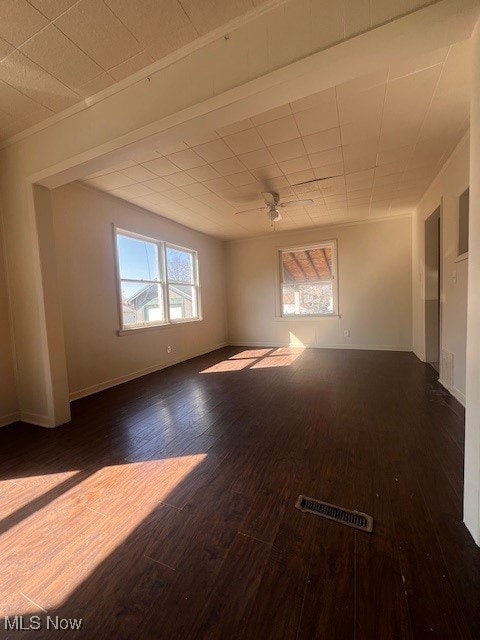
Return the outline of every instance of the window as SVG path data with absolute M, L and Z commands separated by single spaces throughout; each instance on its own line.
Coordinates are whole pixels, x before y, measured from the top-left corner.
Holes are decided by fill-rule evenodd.
M 467 188 L 465 192 L 459 197 L 459 210 L 458 233 L 458 256 L 460 256 L 468 253 L 469 220 L 469 189 Z
M 127 329 L 199 319 L 199 295 L 197 253 L 191 250 L 117 230 L 116 236 L 122 328 Z
M 170 320 L 191 319 L 197 317 L 196 259 L 195 253 L 187 250 L 167 245 L 166 248 L 166 258 L 169 306 L 169 314 Z
M 312 316 L 335 315 L 337 311 L 336 262 L 336 245 L 334 241 L 299 247 L 285 248 L 280 250 L 281 298 L 281 311 L 283 316 Z

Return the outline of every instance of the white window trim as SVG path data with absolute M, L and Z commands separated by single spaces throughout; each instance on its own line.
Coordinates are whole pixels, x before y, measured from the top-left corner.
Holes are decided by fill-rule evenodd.
M 141 331 L 145 331 L 204 321 L 201 312 L 201 299 L 198 258 L 197 250 L 140 234 L 113 225 L 113 234 L 116 274 L 117 303 L 119 326 L 116 335 L 126 335 Z M 158 284 L 162 289 L 165 321 L 157 322 L 148 322 L 125 325 L 123 318 L 123 309 L 121 287 L 121 282 L 129 280 L 121 278 L 119 254 L 117 239 L 118 234 L 157 245 L 159 268 L 159 281 L 144 280 L 148 283 Z M 169 282 L 166 259 L 166 251 L 168 247 L 187 252 L 193 255 L 194 279 L 192 283 L 176 283 L 180 284 L 187 284 L 195 288 L 197 307 L 197 316 L 192 318 L 176 319 L 170 319 L 168 288 L 169 284 L 176 285 L 173 281 Z M 134 282 L 144 282 L 140 278 Z
M 338 244 L 336 239 L 332 239 L 322 241 L 292 246 L 276 247 L 276 267 L 277 279 L 276 294 L 276 320 L 289 321 L 308 320 L 313 321 L 325 318 L 339 318 L 338 283 Z M 329 314 L 284 314 L 282 300 L 283 271 L 281 261 L 282 252 L 293 251 L 300 251 L 308 249 L 329 247 L 333 246 L 332 265 L 332 278 L 308 282 L 314 284 L 322 282 L 332 282 L 333 300 L 333 313 Z

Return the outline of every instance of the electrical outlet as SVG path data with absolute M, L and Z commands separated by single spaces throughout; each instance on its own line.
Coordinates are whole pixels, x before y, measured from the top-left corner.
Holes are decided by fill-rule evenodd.
M 348 338 L 349 336 L 350 338 L 350 330 L 346 329 L 348 330 L 344 330 L 344 337 Z
M 169 344 L 166 349 L 166 350 L 168 354 L 172 353 L 172 348 Z

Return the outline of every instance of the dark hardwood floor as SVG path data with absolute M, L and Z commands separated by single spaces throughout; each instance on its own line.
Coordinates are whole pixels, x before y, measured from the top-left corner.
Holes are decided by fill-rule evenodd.
M 54 431 L 18 424 L 0 430 L 2 468 L 0 509 L 1 615 L 22 615 L 25 627 L 38 614 L 41 630 L 12 631 L 0 624 L 0 638 L 172 639 L 301 640 L 478 639 L 480 635 L 480 552 L 462 523 L 463 417 L 459 405 L 439 387 L 433 371 L 409 353 L 326 350 L 248 350 L 226 348 L 72 403 L 72 422 Z M 371 535 L 299 511 L 293 507 L 299 493 L 372 514 L 376 522 Z M 84 620 L 80 631 L 46 629 L 47 617 Z

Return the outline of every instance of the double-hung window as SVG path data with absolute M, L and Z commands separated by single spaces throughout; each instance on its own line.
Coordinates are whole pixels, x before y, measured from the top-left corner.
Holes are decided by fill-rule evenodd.
M 337 284 L 336 241 L 331 241 L 296 247 L 280 248 L 281 308 L 281 316 L 329 316 L 337 314 Z
M 149 326 L 196 320 L 200 320 L 198 268 L 198 259 L 196 251 L 138 235 L 124 231 L 116 230 L 116 245 L 117 251 L 119 300 L 121 309 L 121 329 L 130 329 Z

